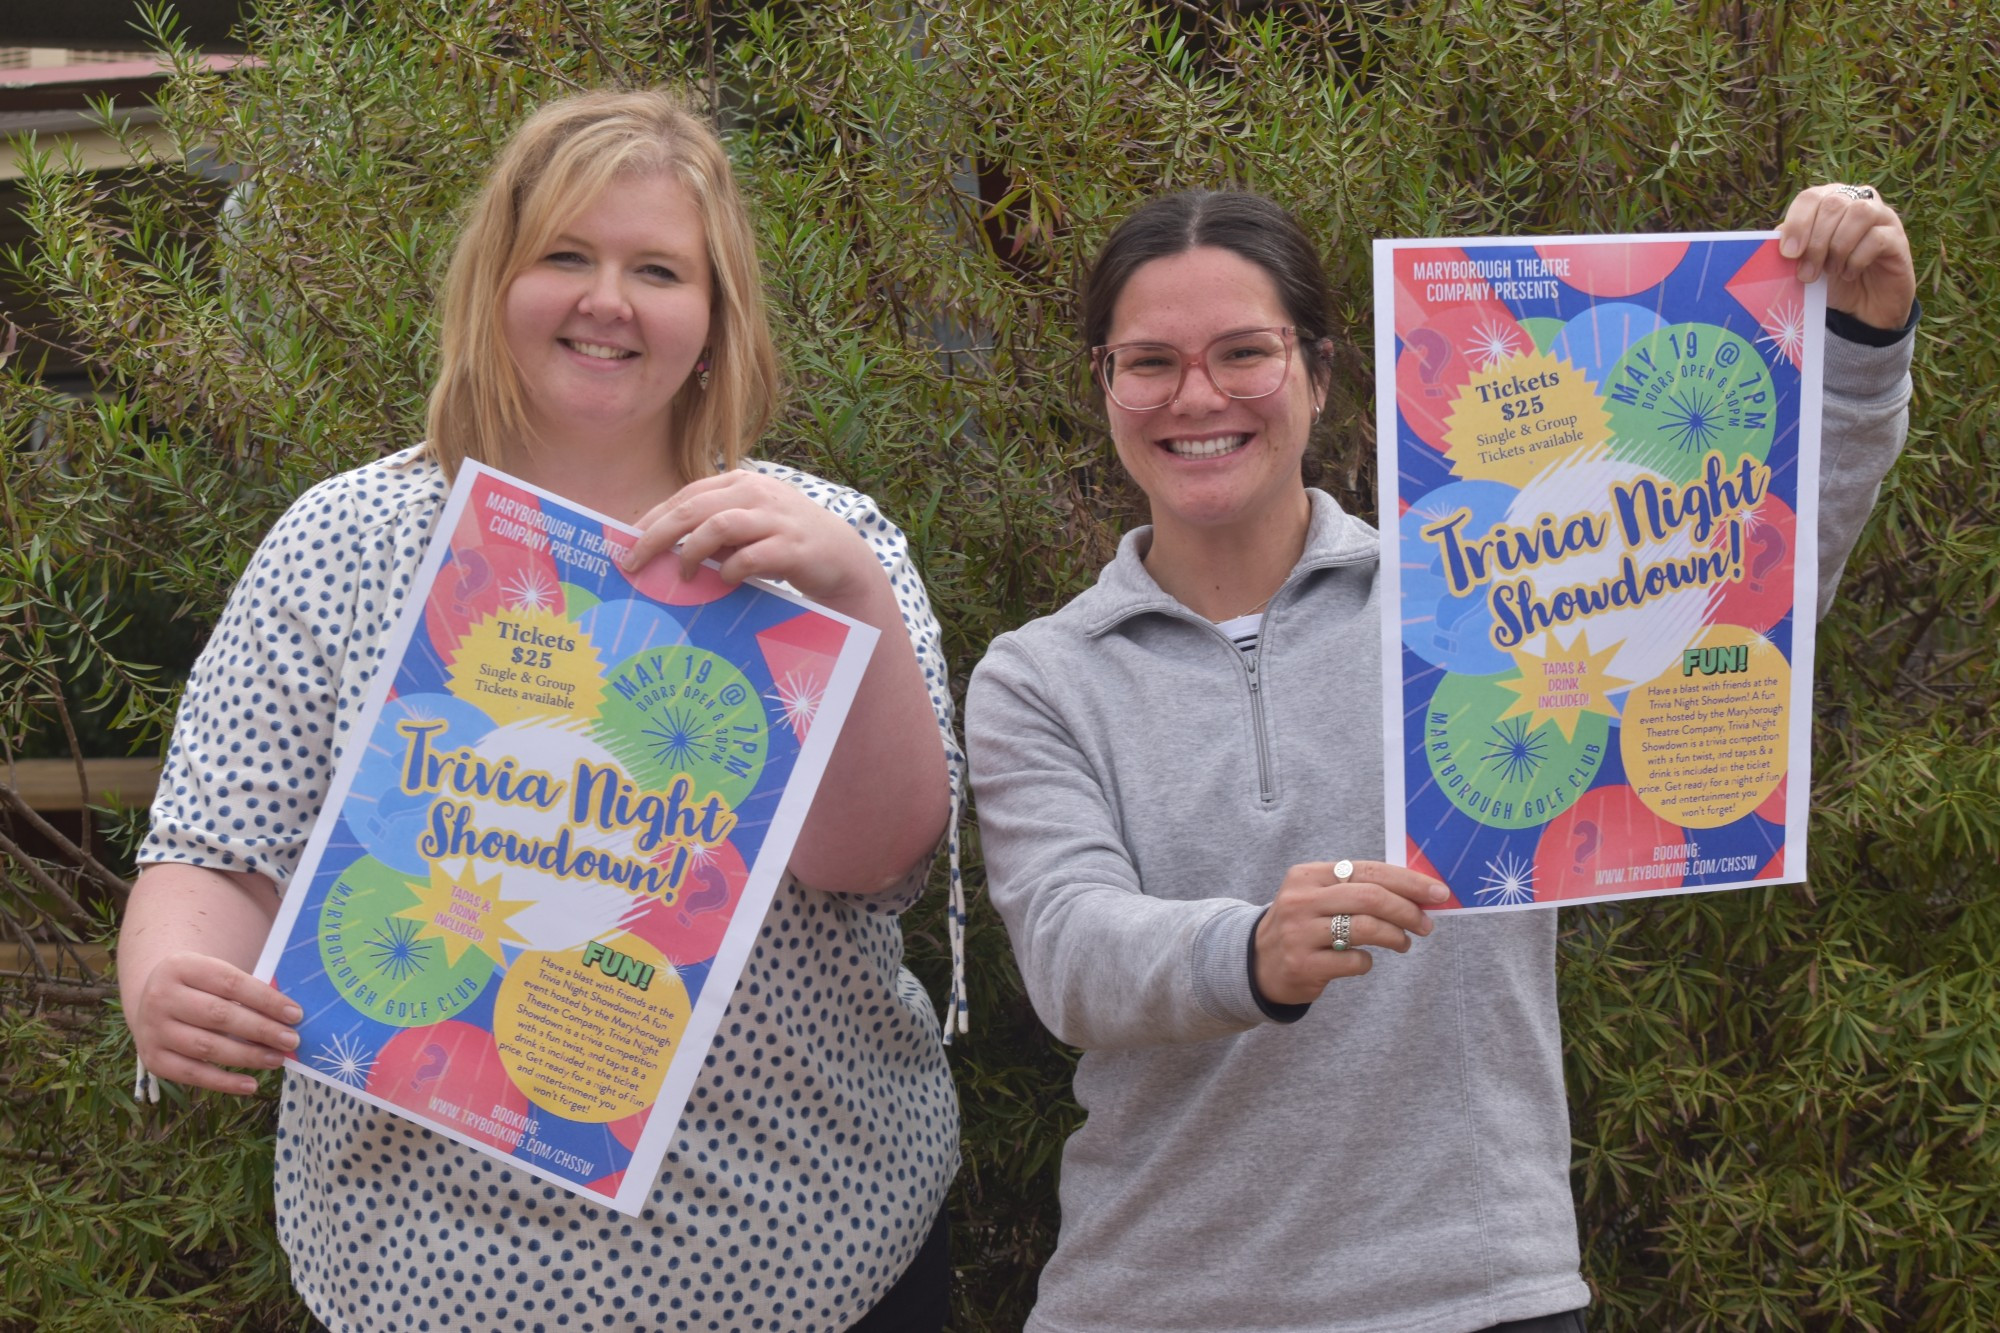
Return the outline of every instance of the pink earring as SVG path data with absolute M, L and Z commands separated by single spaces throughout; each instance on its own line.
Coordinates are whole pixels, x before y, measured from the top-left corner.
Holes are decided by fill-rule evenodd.
M 694 368 L 699 388 L 704 390 L 708 387 L 710 372 L 710 360 L 705 354 L 697 362 Z

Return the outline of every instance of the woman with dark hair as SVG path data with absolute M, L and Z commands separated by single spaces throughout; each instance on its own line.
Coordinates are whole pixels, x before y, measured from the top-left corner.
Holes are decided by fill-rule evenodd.
M 569 97 L 542 108 L 515 133 L 471 205 L 443 289 L 440 362 L 426 440 L 314 486 L 280 519 L 252 559 L 188 684 L 118 950 L 122 999 L 144 1070 L 179 1083 L 241 1095 L 298 1049 L 299 1006 L 249 974 L 300 857 L 462 460 L 485 462 L 644 530 L 626 565 L 677 558 L 686 574 L 713 556 L 724 579 L 772 578 L 882 631 L 851 712 L 644 1211 L 627 1219 L 318 1082 L 287 1076 L 279 1117 L 275 1188 L 279 1236 L 303 1301 L 331 1330 L 516 1329 L 937 1330 L 949 1310 L 944 1198 L 958 1162 L 956 1101 L 929 998 L 904 968 L 898 914 L 920 894 L 955 801 L 957 768 L 938 627 L 902 536 L 864 495 L 793 469 L 746 459 L 779 390 L 750 223 L 715 134 L 675 96 L 658 90 Z
M 997 639 L 974 675 L 967 700 L 968 740 L 989 882 L 1036 1010 L 1060 1039 L 1083 1049 L 1074 1090 L 1088 1118 L 1064 1149 L 1061 1235 L 1027 1328 L 1043 1333 L 1576 1331 L 1590 1295 L 1579 1273 L 1554 976 L 1554 912 L 1430 917 L 1446 887 L 1384 860 L 1377 532 L 1302 481 L 1301 465 L 1330 384 L 1326 278 L 1313 244 L 1288 213 L 1252 194 L 1193 192 L 1150 201 L 1112 233 L 1084 284 L 1081 326 L 1115 450 L 1149 501 L 1152 524 L 1129 533 L 1095 586 L 1058 612 Z M 1820 542 L 1822 609 L 1905 431 L 1915 276 L 1897 215 L 1862 187 L 1821 185 L 1799 195 L 1781 228 L 1781 248 L 1830 280 Z

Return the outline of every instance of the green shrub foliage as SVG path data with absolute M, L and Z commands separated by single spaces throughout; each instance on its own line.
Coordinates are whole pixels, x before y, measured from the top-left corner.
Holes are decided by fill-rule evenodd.
M 455 213 L 495 146 L 538 99 L 572 87 L 682 80 L 716 111 L 756 208 L 791 393 L 763 451 L 873 492 L 908 531 L 941 612 L 960 683 L 992 635 L 1079 592 L 1136 511 L 1082 390 L 1069 291 L 1107 227 L 1143 195 L 1189 184 L 1243 183 L 1292 204 L 1325 244 L 1339 292 L 1344 370 L 1320 448 L 1323 484 L 1372 513 L 1368 240 L 1382 235 L 1765 227 L 1799 186 L 1825 178 L 1873 182 L 1909 219 L 1925 301 L 1912 436 L 1820 639 L 1811 885 L 1566 911 L 1561 981 L 1584 1262 L 1607 1330 L 1988 1330 L 2000 1324 L 2000 744 L 2000 476 L 1994 426 L 2000 359 L 1982 318 L 1999 283 L 1995 10 L 1983 0 L 1515 4 L 1461 0 L 1196 5 L 1108 0 L 662 4 L 656 0 L 268 1 L 246 34 L 255 63 L 211 73 L 155 19 L 179 70 L 162 97 L 167 147 L 131 143 L 139 170 L 83 176 L 46 145 L 25 186 L 31 237 L 11 261 L 92 369 L 94 396 L 59 396 L 37 382 L 39 325 L 18 334 L 0 380 L 0 745 L 73 737 L 89 715 L 135 746 L 159 745 L 179 682 L 117 625 L 134 598 L 209 625 L 262 530 L 310 482 L 416 439 L 433 355 L 432 292 Z M 136 1118 L 126 1090 L 130 1053 L 101 977 L 16 980 L 0 1014 L 0 1327 L 272 1329 L 300 1321 L 269 1224 L 270 1103 L 179 1096 Z M 1018 1328 L 1054 1235 L 1059 1144 L 1080 1114 L 1067 1095 L 1071 1058 L 1039 1029 L 984 901 L 971 837 L 973 1033 L 952 1054 L 965 1109 L 965 1162 L 953 1206 L 962 1329 Z M 128 869 L 27 850 L 8 806 L 0 929 L 52 939 L 104 934 Z M 936 995 L 946 980 L 937 896 L 908 920 L 911 959 Z

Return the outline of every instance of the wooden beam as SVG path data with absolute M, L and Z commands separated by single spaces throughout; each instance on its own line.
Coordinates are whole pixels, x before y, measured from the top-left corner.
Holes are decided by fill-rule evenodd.
M 21 944 L 12 940 L 0 941 L 0 976 L 33 978 L 41 976 L 45 970 L 56 979 L 74 982 L 86 980 L 88 975 L 78 970 L 78 959 L 97 977 L 103 977 L 110 967 L 111 953 L 105 946 L 97 944 L 80 944 L 65 948 L 46 941 L 35 942 L 41 960 L 38 966 Z
M 12 786 L 30 808 L 42 812 L 74 811 L 82 808 L 76 771 L 72 760 L 20 760 L 10 766 L 0 764 L 0 781 Z M 112 796 L 127 806 L 149 806 L 157 787 L 161 766 L 155 759 L 85 759 L 85 772 L 93 803 L 107 803 Z

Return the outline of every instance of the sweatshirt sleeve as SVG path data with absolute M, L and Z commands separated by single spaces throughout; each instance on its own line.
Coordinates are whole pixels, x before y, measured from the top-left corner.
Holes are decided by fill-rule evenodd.
M 1207 1040 L 1246 1030 L 1266 1021 L 1250 988 L 1243 958 L 1262 908 L 1237 899 L 1170 900 L 1146 895 L 1118 831 L 1118 820 L 1099 773 L 1063 717 L 1059 697 L 1017 635 L 998 638 L 970 681 L 966 707 L 967 741 L 989 894 L 1007 928 L 1026 989 L 1039 1016 L 1061 1041 L 1086 1049 L 1115 1049 Z
M 1915 312 L 1910 330 L 1891 346 L 1870 346 L 1830 329 L 1825 348 L 1818 535 L 1819 577 L 1818 615 L 1823 619 L 1832 603 L 1848 558 L 1876 501 L 1882 480 L 1900 452 L 1907 434 Z

